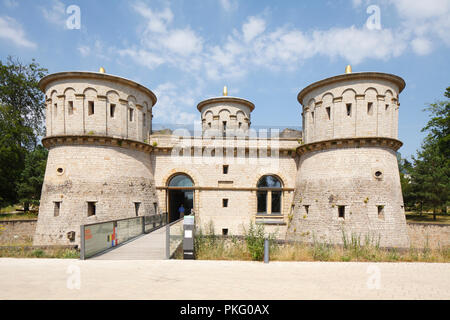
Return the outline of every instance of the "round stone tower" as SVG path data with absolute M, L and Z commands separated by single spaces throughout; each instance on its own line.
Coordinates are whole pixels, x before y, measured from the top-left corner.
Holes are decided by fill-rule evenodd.
M 156 102 L 156 97 L 153 92 L 137 83 L 127 79 L 106 74 L 102 68 L 99 73 L 93 72 L 64 72 L 52 74 L 42 78 L 39 84 L 46 97 L 46 137 L 41 141 L 49 151 L 41 198 L 37 227 L 34 239 L 34 245 L 61 244 L 79 244 L 79 225 L 114 219 L 155 214 L 157 210 L 157 201 L 152 166 L 149 155 L 151 148 L 147 141 L 151 128 L 152 108 Z
M 246 135 L 250 126 L 250 115 L 255 107 L 253 103 L 247 100 L 240 98 L 228 96 L 227 89 L 228 88 L 224 87 L 223 97 L 216 97 L 205 100 L 201 102 L 197 105 L 197 109 L 201 112 L 202 126 L 203 135 L 204 134 L 211 136 L 242 135 Z
M 394 247 L 405 247 L 409 245 L 403 203 L 396 152 L 403 145 L 398 139 L 398 113 L 399 105 L 398 94 L 406 87 L 403 78 L 390 74 L 370 72 L 354 73 L 349 72 L 319 81 L 304 88 L 298 95 L 298 100 L 303 107 L 303 124 L 304 142 L 296 151 L 300 155 L 294 200 L 294 212 L 288 233 L 288 237 L 310 241 L 341 243 L 354 237 L 383 246 Z

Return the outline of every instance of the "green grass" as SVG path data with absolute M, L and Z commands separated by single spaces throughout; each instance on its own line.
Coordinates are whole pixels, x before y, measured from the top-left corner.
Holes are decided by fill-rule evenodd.
M 406 212 L 406 214 L 405 214 L 407 222 L 427 223 L 434 224 L 450 224 L 450 214 L 437 214 L 436 216 L 436 220 L 433 220 L 433 214 L 431 213 L 426 213 L 424 212 L 421 216 L 417 213 L 413 212 Z
M 17 246 L 1 247 L 0 245 L 0 257 L 26 258 L 49 258 L 72 259 L 79 259 L 79 252 L 75 249 L 53 248 L 47 248 L 43 249 L 35 248 L 27 246 Z
M 33 220 L 38 218 L 38 214 L 37 213 L 29 212 L 25 213 L 21 212 L 19 213 L 4 213 L 0 214 L 0 221 L 19 220 Z

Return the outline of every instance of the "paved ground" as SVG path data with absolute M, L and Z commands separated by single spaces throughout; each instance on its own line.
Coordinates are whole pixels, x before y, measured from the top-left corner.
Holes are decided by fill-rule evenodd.
M 3 258 L 0 261 L 0 299 L 450 299 L 450 264 L 424 263 L 373 263 L 271 262 L 267 264 L 255 262 L 164 260 L 126 261 L 51 259 L 25 259 Z M 76 289 L 78 282 L 81 288 Z

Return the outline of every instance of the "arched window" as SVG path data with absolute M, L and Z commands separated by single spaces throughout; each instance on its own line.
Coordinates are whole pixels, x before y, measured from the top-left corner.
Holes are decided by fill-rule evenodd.
M 192 180 L 191 179 L 191 178 L 184 174 L 178 174 L 171 178 L 168 185 L 170 187 L 191 187 L 194 185 Z
M 261 177 L 257 184 L 257 214 L 281 214 L 282 185 L 280 180 L 275 176 L 269 175 Z

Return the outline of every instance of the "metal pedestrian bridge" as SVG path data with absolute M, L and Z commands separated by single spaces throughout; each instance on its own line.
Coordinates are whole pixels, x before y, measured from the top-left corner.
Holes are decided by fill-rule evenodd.
M 177 220 L 171 223 L 167 223 L 167 214 L 160 214 L 160 215 L 136 217 L 82 225 L 80 227 L 81 240 L 80 249 L 80 259 L 111 260 L 157 260 L 170 259 L 178 248 L 182 243 L 183 229 L 183 219 Z

